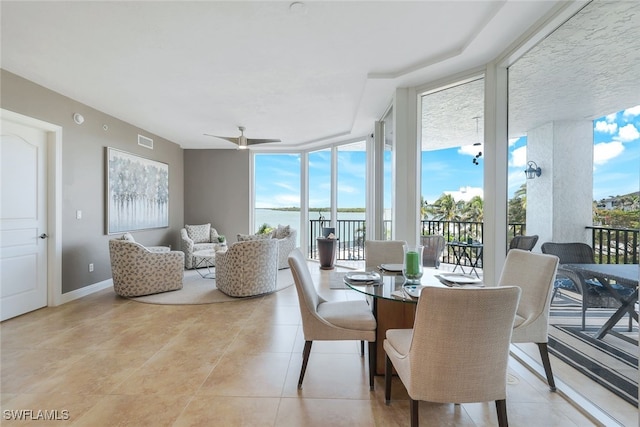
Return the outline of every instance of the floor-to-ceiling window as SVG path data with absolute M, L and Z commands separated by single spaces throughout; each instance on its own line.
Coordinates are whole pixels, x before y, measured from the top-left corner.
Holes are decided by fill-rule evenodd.
M 337 146 L 336 152 L 337 160 L 337 211 L 336 232 L 339 239 L 339 248 L 338 259 L 351 260 L 358 260 L 363 259 L 364 251 L 363 252 L 366 229 L 365 213 L 366 215 L 367 173 L 366 168 L 367 162 L 366 141 L 356 142 Z
M 332 199 L 332 151 L 331 148 L 314 151 L 308 153 L 308 193 L 309 242 L 312 247 L 315 245 L 315 239 L 322 235 L 322 228 L 326 228 L 331 227 L 332 215 L 331 211 Z
M 254 160 L 254 232 L 267 232 L 279 225 L 289 225 L 295 229 L 299 229 L 300 219 L 300 154 L 266 153 L 255 153 Z
M 444 235 L 447 241 L 457 240 L 482 242 L 483 202 L 484 102 L 484 78 L 475 78 L 450 87 L 429 91 L 422 95 L 420 102 L 421 108 L 421 139 L 422 147 L 421 206 L 422 226 L 421 231 L 423 235 L 436 234 Z M 444 262 L 452 262 L 452 255 L 445 251 Z

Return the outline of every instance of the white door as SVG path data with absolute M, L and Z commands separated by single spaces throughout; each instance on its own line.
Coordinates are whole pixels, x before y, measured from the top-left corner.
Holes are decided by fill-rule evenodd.
M 0 142 L 0 321 L 43 307 L 47 305 L 47 238 L 46 160 L 47 134 L 44 130 L 2 119 Z

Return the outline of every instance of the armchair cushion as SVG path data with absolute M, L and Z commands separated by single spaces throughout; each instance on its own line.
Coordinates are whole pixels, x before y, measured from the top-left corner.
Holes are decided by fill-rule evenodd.
M 109 243 L 110 256 L 114 290 L 116 294 L 125 297 L 134 297 L 181 289 L 183 277 L 184 253 L 177 251 L 158 253 L 150 251 L 141 244 L 120 239 L 111 239 Z
M 245 234 L 237 234 L 237 238 L 238 242 L 245 241 L 253 241 L 267 239 L 275 239 L 278 243 L 278 269 L 289 268 L 288 257 L 291 252 L 297 246 L 297 232 L 288 225 L 285 226 L 279 225 L 272 233 L 260 234 L 253 234 L 249 235 Z

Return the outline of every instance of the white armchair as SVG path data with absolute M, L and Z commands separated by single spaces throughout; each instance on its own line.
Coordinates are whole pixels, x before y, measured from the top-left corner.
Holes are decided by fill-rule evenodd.
M 193 269 L 198 263 L 198 259 L 193 254 L 194 252 L 202 250 L 211 250 L 216 248 L 218 243 L 218 231 L 209 224 L 195 225 L 185 225 L 185 228 L 181 229 L 181 248 L 185 255 L 185 260 L 184 269 Z

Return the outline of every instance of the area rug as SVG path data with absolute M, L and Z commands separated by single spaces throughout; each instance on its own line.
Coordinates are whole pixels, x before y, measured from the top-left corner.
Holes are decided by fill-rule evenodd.
M 614 311 L 608 310 L 591 309 L 587 310 L 587 326 L 583 332 L 581 328 L 581 310 L 579 305 L 571 304 L 571 298 L 561 298 L 552 305 L 549 333 L 549 352 L 572 367 L 636 407 L 638 406 L 638 331 L 636 323 L 630 333 L 625 321 L 621 322 L 601 340 L 593 338 L 599 328 Z
M 202 278 L 195 270 L 185 271 L 183 282 L 183 288 L 179 290 L 144 296 L 129 299 L 137 302 L 154 304 L 175 305 L 200 304 L 205 304 L 240 301 L 246 300 L 248 298 L 238 298 L 230 297 L 223 293 L 215 287 L 215 279 Z M 290 269 L 278 270 L 277 286 L 276 292 L 289 287 L 293 285 L 293 279 Z

